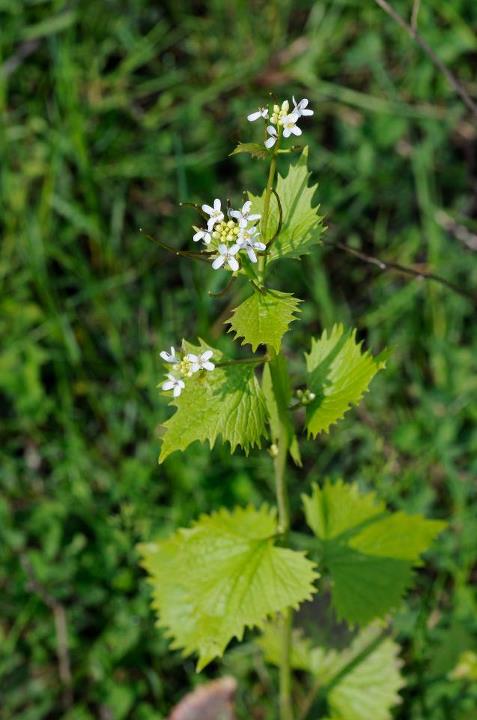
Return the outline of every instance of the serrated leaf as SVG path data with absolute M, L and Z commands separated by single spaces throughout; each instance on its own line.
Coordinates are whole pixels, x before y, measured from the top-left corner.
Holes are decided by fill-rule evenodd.
M 268 412 L 270 427 L 271 442 L 279 444 L 280 439 L 281 427 L 285 428 L 287 435 L 287 445 L 289 453 L 297 466 L 302 465 L 299 445 L 289 411 L 289 406 L 291 399 L 291 389 L 287 363 L 283 353 L 275 357 L 272 362 L 265 365 L 262 378 L 262 385 Z
M 282 337 L 287 331 L 291 323 L 296 319 L 295 315 L 299 310 L 298 306 L 301 301 L 290 294 L 274 290 L 268 290 L 264 293 L 255 292 L 233 311 L 232 316 L 225 322 L 231 325 L 229 332 L 235 332 L 235 339 L 243 338 L 241 345 L 250 344 L 254 352 L 260 344 L 272 346 L 278 354 L 280 350 Z
M 249 154 L 253 157 L 261 159 L 266 158 L 268 154 L 266 148 L 262 145 L 255 143 L 239 143 L 234 150 L 230 153 L 230 157 L 236 154 L 246 153 Z
M 308 388 L 317 396 L 306 408 L 306 424 L 309 435 L 315 437 L 322 431 L 328 432 L 330 426 L 342 418 L 352 405 L 358 404 L 376 373 L 385 367 L 387 356 L 386 352 L 375 358 L 368 352 L 362 352 L 361 343 L 356 343 L 356 330 L 346 332 L 342 324 L 333 325 L 330 334 L 325 330 L 319 339 L 312 338 L 310 354 L 305 354 L 308 377 Z
M 312 647 L 309 641 L 299 632 L 294 632 L 292 643 L 291 665 L 294 669 L 308 671 L 317 679 L 324 692 L 333 720 L 390 720 L 392 708 L 400 702 L 399 690 L 405 685 L 400 672 L 399 646 L 389 637 L 380 642 L 381 627 L 375 624 L 360 632 L 352 641 L 349 647 L 342 651 L 330 650 L 320 647 Z M 267 623 L 265 631 L 258 641 L 268 661 L 278 665 L 280 656 L 280 638 L 273 623 Z M 348 667 L 348 672 L 334 685 L 334 679 Z M 325 687 L 330 684 L 331 689 L 327 692 Z M 362 657 L 361 662 L 357 662 Z
M 326 481 L 322 489 L 315 485 L 311 496 L 303 496 L 306 517 L 309 525 L 322 542 L 322 561 L 332 580 L 332 600 L 338 616 L 352 624 L 357 623 L 363 625 L 397 607 L 411 582 L 413 568 L 421 563 L 421 555 L 444 528 L 445 522 L 426 519 L 417 515 L 410 516 L 402 512 L 391 513 L 386 511 L 382 503 L 377 501 L 373 493 L 360 494 L 355 485 Z
M 202 516 L 192 528 L 179 530 L 170 539 L 142 545 L 140 551 L 153 588 L 153 604 L 159 615 L 159 626 L 165 628 L 173 639 L 173 646 L 186 654 L 199 653 L 199 671 L 215 657 L 222 656 L 227 645 L 233 637 L 242 638 L 245 628 L 259 626 L 270 615 L 290 607 L 294 607 L 311 596 L 314 590 L 313 582 L 317 577 L 314 566 L 302 553 L 273 545 L 277 526 L 275 511 L 263 506 L 258 510 L 251 507 L 230 512 L 223 509 L 209 516 Z
M 232 365 L 217 368 L 211 372 L 198 372 L 185 380 L 185 388 L 180 396 L 169 403 L 176 408 L 176 412 L 163 425 L 165 432 L 163 437 L 159 462 L 163 462 L 169 454 L 177 450 L 185 450 L 193 441 L 209 442 L 211 449 L 219 436 L 230 445 L 232 453 L 239 445 L 247 453 L 252 446 L 260 447 L 262 438 L 266 432 L 266 407 L 264 397 L 252 365 Z M 187 343 L 183 345 L 186 352 L 200 353 L 209 347 L 202 343 L 199 348 Z M 220 360 L 221 354 L 214 349 L 214 361 Z
M 282 210 L 282 227 L 279 235 L 274 241 L 268 256 L 269 262 L 283 257 L 298 258 L 305 254 L 310 253 L 319 242 L 323 229 L 323 219 L 318 212 L 319 206 L 315 204 L 313 199 L 317 189 L 318 185 L 309 186 L 310 174 L 307 167 L 308 149 L 305 148 L 296 163 L 290 166 L 287 176 L 283 177 L 278 173 L 276 191 L 279 197 Z M 272 197 L 270 205 L 269 218 L 267 229 L 267 237 L 268 241 L 274 236 L 279 224 L 279 208 L 276 199 Z M 265 192 L 262 196 L 249 195 L 252 202 L 253 212 L 263 214 Z

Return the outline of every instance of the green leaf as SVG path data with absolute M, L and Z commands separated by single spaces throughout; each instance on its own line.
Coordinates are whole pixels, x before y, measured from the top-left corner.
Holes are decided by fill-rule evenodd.
M 267 149 L 262 145 L 255 143 L 239 143 L 230 155 L 231 156 L 238 154 L 244 153 L 248 153 L 253 157 L 261 159 L 266 158 L 268 154 Z
M 314 566 L 302 553 L 273 545 L 277 526 L 275 511 L 263 506 L 258 510 L 251 507 L 245 509 L 237 508 L 231 512 L 223 509 L 209 516 L 203 516 L 191 529 L 179 529 L 170 539 L 142 545 L 140 551 L 153 588 L 153 604 L 159 615 L 159 626 L 165 628 L 173 639 L 174 648 L 183 650 L 185 654 L 199 653 L 198 669 L 201 669 L 215 657 L 222 656 L 227 645 L 233 637 L 242 639 L 245 628 L 261 625 L 269 615 L 294 607 L 311 596 L 314 591 L 313 582 L 317 577 Z
M 196 440 L 203 442 L 208 441 L 212 449 L 220 434 L 224 442 L 229 442 L 233 453 L 239 445 L 248 453 L 249 449 L 254 446 L 260 447 L 262 438 L 266 432 L 266 408 L 264 396 L 255 374 L 254 367 L 250 365 L 232 365 L 223 367 L 217 367 L 211 372 L 199 372 L 185 379 L 185 388 L 179 397 L 169 403 L 176 408 L 176 412 L 163 425 L 165 432 L 163 437 L 159 462 L 163 462 L 169 454 L 177 450 L 183 450 Z M 202 342 L 199 348 L 184 342 L 184 351 L 198 354 L 209 347 Z M 214 363 L 220 361 L 221 352 L 214 350 Z
M 330 426 L 343 417 L 353 404 L 358 404 L 374 376 L 378 371 L 384 368 L 388 354 L 384 353 L 375 358 L 368 352 L 362 352 L 361 343 L 356 343 L 356 331 L 346 331 L 341 324 L 336 324 L 328 335 L 326 329 L 319 340 L 313 338 L 310 353 L 305 355 L 308 375 L 308 387 L 317 396 L 306 408 L 306 424 L 309 435 L 314 436 L 323 431 L 328 432 Z
M 301 467 L 302 463 L 298 442 L 290 415 L 289 407 L 291 399 L 291 387 L 286 358 L 281 354 L 275 357 L 272 362 L 265 365 L 262 378 L 262 387 L 266 402 L 269 418 L 271 439 L 273 443 L 279 443 L 280 439 L 281 427 L 285 428 L 287 435 L 287 446 L 290 454 L 296 465 Z
M 356 485 L 326 481 L 323 489 L 315 485 L 311 496 L 303 496 L 307 522 L 321 542 L 322 560 L 332 579 L 332 600 L 339 618 L 352 623 L 365 624 L 377 617 L 381 617 L 398 606 L 404 593 L 411 583 L 413 567 L 421 563 L 421 555 L 444 528 L 445 522 L 425 519 L 417 515 L 410 516 L 402 512 L 391 513 L 385 510 L 384 505 L 376 499 L 374 493 L 359 494 Z
M 282 337 L 287 331 L 291 323 L 296 319 L 295 315 L 298 311 L 298 306 L 301 301 L 290 294 L 268 289 L 265 293 L 255 292 L 233 311 L 233 315 L 225 322 L 231 325 L 229 332 L 235 332 L 235 339 L 243 338 L 241 345 L 250 344 L 254 352 L 260 344 L 272 346 L 278 354 L 280 350 Z
M 278 174 L 276 187 L 276 191 L 280 199 L 282 211 L 282 227 L 279 235 L 274 241 L 268 256 L 269 262 L 284 257 L 297 258 L 312 251 L 315 246 L 320 243 L 320 238 L 323 231 L 323 219 L 318 213 L 319 206 L 314 203 L 313 199 L 318 186 L 308 187 L 310 176 L 307 168 L 308 150 L 305 147 L 296 164 L 290 166 L 287 177 L 283 177 Z M 279 224 L 279 208 L 275 197 L 271 197 L 269 216 L 267 230 L 267 242 L 274 236 Z M 253 212 L 263 214 L 265 192 L 262 196 L 249 195 L 252 202 Z
M 324 694 L 333 720 L 389 720 L 391 716 L 391 709 L 400 702 L 399 691 L 405 684 L 400 672 L 399 646 L 390 638 L 382 639 L 382 628 L 375 623 L 359 633 L 352 641 L 349 647 L 342 651 L 330 650 L 320 647 L 312 647 L 309 641 L 299 632 L 295 631 L 292 643 L 291 665 L 294 669 L 307 671 L 317 678 Z M 258 641 L 264 652 L 266 660 L 278 666 L 280 655 L 280 638 L 273 623 L 267 623 L 265 631 Z

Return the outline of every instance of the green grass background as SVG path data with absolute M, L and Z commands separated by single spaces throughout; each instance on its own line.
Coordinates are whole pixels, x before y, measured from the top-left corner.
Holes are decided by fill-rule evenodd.
M 154 627 L 148 590 L 135 548 L 138 542 L 166 532 L 219 505 L 273 500 L 270 460 L 266 454 L 230 457 L 225 446 L 210 450 L 196 445 L 158 467 L 160 424 L 169 413 L 156 388 L 162 374 L 158 351 L 183 338 L 204 337 L 229 349 L 222 323 L 241 292 L 218 299 L 208 296 L 224 282 L 207 267 L 168 256 L 138 231 L 140 227 L 174 246 L 191 248 L 191 210 L 178 208 L 179 201 L 207 202 L 217 196 L 239 199 L 242 189 L 261 190 L 266 169 L 259 161 L 227 157 L 238 140 L 257 139 L 245 116 L 271 93 L 309 97 L 316 115 L 303 125 L 330 239 L 390 259 L 439 273 L 470 292 L 477 286 L 476 254 L 456 234 L 442 227 L 443 211 L 475 238 L 477 231 L 477 124 L 430 61 L 372 0 L 264 1 L 122 0 L 0 0 L 0 719 L 159 720 L 184 693 L 199 682 L 192 659 L 183 660 Z M 304 444 L 304 471 L 290 471 L 295 527 L 300 525 L 299 493 L 326 475 L 341 476 L 378 492 L 391 506 L 449 520 L 449 529 L 438 540 L 396 620 L 407 685 L 394 717 L 400 720 L 469 720 L 476 717 L 477 684 L 448 678 L 460 652 L 477 644 L 477 516 L 477 406 L 475 305 L 443 287 L 378 270 L 325 245 L 312 256 L 277 271 L 276 286 L 308 300 L 286 343 L 295 373 L 312 336 L 337 321 L 355 325 L 372 349 L 393 348 L 388 370 L 376 379 L 365 403 L 327 436 Z M 418 30 L 476 97 L 477 4 L 472 0 L 422 0 Z M 229 671 L 240 677 L 240 717 L 273 720 L 275 676 L 254 650 L 251 641 L 206 671 L 211 678 Z M 54 614 L 31 584 L 26 562 L 37 581 L 65 609 L 73 683 L 70 703 L 59 683 Z M 393 7 L 410 18 L 411 0 L 396 0 Z

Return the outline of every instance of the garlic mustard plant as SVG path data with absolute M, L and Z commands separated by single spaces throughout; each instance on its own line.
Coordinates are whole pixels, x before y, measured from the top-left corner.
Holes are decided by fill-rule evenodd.
M 375 375 L 385 368 L 388 353 L 374 355 L 363 348 L 354 331 L 336 323 L 311 339 L 305 353 L 294 341 L 284 352 L 284 338 L 300 314 L 302 301 L 286 290 L 275 288 L 275 267 L 310 253 L 320 244 L 324 227 L 308 167 L 308 148 L 292 146 L 291 139 L 303 133 L 299 124 L 314 115 L 307 99 L 291 99 L 252 111 L 244 125 L 262 138 L 239 144 L 231 154 L 246 153 L 266 164 L 264 189 L 253 192 L 235 208 L 216 197 L 212 204 L 196 205 L 203 227 L 193 226 L 192 242 L 199 243 L 200 252 L 174 251 L 180 262 L 199 259 L 228 272 L 231 282 L 239 283 L 244 296 L 227 320 L 229 345 L 227 354 L 202 340 L 159 352 L 166 374 L 159 386 L 174 410 L 163 426 L 159 463 L 197 441 L 215 445 L 219 437 L 234 452 L 266 451 L 275 492 L 272 504 L 221 509 L 200 517 L 190 528 L 140 545 L 141 559 L 150 579 L 159 625 L 172 640 L 174 649 L 197 656 L 197 670 L 222 657 L 231 641 L 255 640 L 266 661 L 277 668 L 279 720 L 331 718 L 338 720 L 387 720 L 404 684 L 392 616 L 412 582 L 413 568 L 422 562 L 421 555 L 445 526 L 442 522 L 387 509 L 376 492 L 338 478 L 319 478 L 307 487 L 308 474 L 300 484 L 302 516 L 295 501 L 293 516 L 289 504 L 288 462 L 302 468 L 301 443 L 305 434 L 310 442 L 332 429 L 362 399 Z M 306 640 L 294 612 L 314 596 L 328 598 L 335 619 L 351 627 L 348 647 L 333 648 Z M 298 351 L 299 355 L 290 370 L 289 357 Z M 307 525 L 311 534 L 291 531 Z M 301 673 L 299 689 L 294 683 L 296 671 Z

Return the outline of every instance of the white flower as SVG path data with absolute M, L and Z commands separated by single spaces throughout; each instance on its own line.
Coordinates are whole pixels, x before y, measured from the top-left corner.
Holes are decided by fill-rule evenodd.
M 249 222 L 260 220 L 261 216 L 260 214 L 254 214 L 250 215 L 251 201 L 247 200 L 244 204 L 241 211 L 235 210 L 231 210 L 229 215 L 237 220 L 240 228 L 246 228 Z
M 199 355 L 196 355 L 191 353 L 187 354 L 185 359 L 191 363 L 191 369 L 192 373 L 202 370 L 212 371 L 215 367 L 214 363 L 209 361 L 213 355 L 213 351 L 208 350 Z
M 298 114 L 299 117 L 304 116 L 310 116 L 314 114 L 313 110 L 307 108 L 309 100 L 305 98 L 301 100 L 297 103 L 294 97 L 293 98 L 294 109 L 293 114 Z
M 267 128 L 267 132 L 270 137 L 266 140 L 264 144 L 267 149 L 269 149 L 274 146 L 277 141 L 277 132 L 274 126 L 270 124 Z
M 286 139 L 292 134 L 298 136 L 302 134 L 302 130 L 296 124 L 300 116 L 296 113 L 291 113 L 283 118 L 282 122 L 283 128 L 283 135 Z
M 175 348 L 171 345 L 170 352 L 169 354 L 167 351 L 161 351 L 160 356 L 165 362 L 170 364 L 174 364 L 179 362 L 179 359 L 177 358 Z
M 235 244 L 228 248 L 225 244 L 221 243 L 218 247 L 218 257 L 213 261 L 212 266 L 214 270 L 218 269 L 225 264 L 234 272 L 238 270 L 240 266 L 235 256 L 240 249 L 240 244 Z
M 216 198 L 212 207 L 206 204 L 202 205 L 202 209 L 205 213 L 209 215 L 210 217 L 207 223 L 207 229 L 210 233 L 216 223 L 221 221 L 224 219 L 224 215 L 221 209 L 221 203 L 220 199 Z
M 164 391 L 173 390 L 173 395 L 175 398 L 179 397 L 181 393 L 185 386 L 184 381 L 180 379 L 169 373 L 165 376 L 168 378 L 162 385 L 162 390 Z
M 194 228 L 196 231 L 193 237 L 193 241 L 196 242 L 203 240 L 205 245 L 209 245 L 212 239 L 211 234 L 208 229 L 200 229 L 194 226 Z
M 263 251 L 266 249 L 266 245 L 262 242 L 258 240 L 259 234 L 256 227 L 253 227 L 247 230 L 243 230 L 239 237 L 238 241 L 241 250 L 245 250 L 251 262 L 256 264 L 257 260 L 255 250 L 259 251 Z
M 248 121 L 253 122 L 259 119 L 260 118 L 268 118 L 268 114 L 269 114 L 268 108 L 264 107 L 258 107 L 260 108 L 256 111 L 248 115 L 247 118 Z

